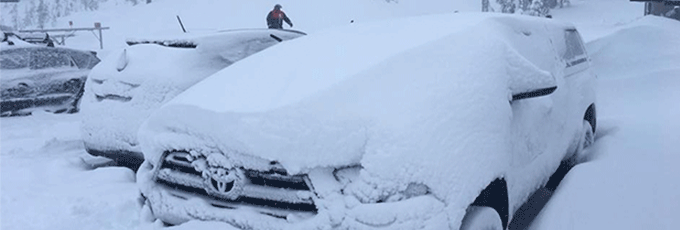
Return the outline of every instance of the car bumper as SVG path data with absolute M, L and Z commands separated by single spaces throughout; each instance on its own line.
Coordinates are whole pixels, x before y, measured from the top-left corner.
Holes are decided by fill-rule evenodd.
M 63 93 L 59 94 L 45 95 L 32 98 L 16 98 L 4 100 L 0 103 L 0 109 L 3 116 L 17 114 L 27 113 L 33 110 L 39 109 L 43 109 L 54 112 L 65 111 L 76 107 L 76 103 L 79 95 L 73 94 Z
M 85 143 L 85 149 L 90 155 L 97 156 L 105 157 L 113 160 L 119 165 L 129 167 L 133 169 L 137 169 L 142 163 L 144 159 L 142 153 L 133 151 L 123 150 L 110 150 L 112 149 L 106 150 L 98 149 L 90 147 Z
M 140 126 L 148 115 L 154 111 L 160 104 L 148 103 L 144 104 L 136 100 L 121 101 L 97 98 L 92 92 L 86 92 L 81 105 L 81 112 L 83 115 L 81 126 L 81 133 L 87 152 L 92 155 L 105 157 L 113 159 L 120 163 L 128 164 L 136 166 L 140 165 L 144 158 L 138 143 L 137 136 L 137 131 Z
M 290 212 L 285 216 L 264 214 L 272 212 L 266 208 L 249 205 L 221 204 L 213 198 L 190 191 L 180 190 L 155 181 L 152 166 L 146 161 L 140 168 L 137 175 L 138 184 L 150 207 L 155 217 L 167 223 L 175 225 L 193 220 L 220 221 L 228 223 L 236 227 L 246 229 L 392 229 L 448 229 L 449 225 L 444 203 L 429 194 L 396 202 L 363 204 L 350 195 L 334 194 L 323 199 L 315 198 L 317 212 Z

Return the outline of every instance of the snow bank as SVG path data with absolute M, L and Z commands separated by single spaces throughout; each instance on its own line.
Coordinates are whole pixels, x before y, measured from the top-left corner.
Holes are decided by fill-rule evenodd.
M 574 23 L 580 32 L 584 40 L 588 42 L 607 35 L 617 30 L 617 27 L 627 24 L 636 20 L 644 15 L 644 2 L 638 2 L 615 0 L 569 0 L 570 4 L 566 7 L 553 9 L 551 13 L 554 19 Z
M 1 185 L 0 190 L 0 221 L 3 229 L 29 230 L 34 229 L 133 229 L 139 225 L 139 192 L 134 181 L 134 172 L 125 168 L 105 168 L 90 170 L 83 163 L 81 157 L 85 155 L 78 130 L 79 115 L 56 115 L 48 113 L 34 112 L 32 116 L 4 118 L 1 119 L 0 176 Z
M 677 62 L 678 50 L 673 47 L 680 47 L 680 23 L 676 20 L 654 16 L 647 16 L 631 23 L 618 27 L 618 30 L 609 35 L 592 41 L 587 44 L 587 48 L 591 56 L 593 61 L 598 67 L 594 69 L 595 73 L 599 76 L 606 79 L 618 79 L 628 77 L 634 77 L 648 73 L 649 70 L 656 70 L 661 71 L 675 69 L 678 64 Z

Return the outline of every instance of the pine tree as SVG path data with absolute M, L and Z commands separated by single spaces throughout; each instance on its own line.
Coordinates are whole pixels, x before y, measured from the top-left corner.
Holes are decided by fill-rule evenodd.
M 24 17 L 22 20 L 21 26 L 19 27 L 24 28 L 29 27 L 33 25 L 34 25 L 34 19 L 36 8 L 35 2 L 34 1 L 30 1 L 29 5 L 25 6 Z
M 18 5 L 19 4 L 13 4 L 13 5 L 9 13 L 12 18 L 12 20 L 13 26 L 15 30 L 18 29 L 19 25 Z
M 528 14 L 534 16 L 544 17 L 549 12 L 549 8 L 544 4 L 542 0 L 534 0 L 531 5 L 531 6 L 528 10 Z
M 63 14 L 63 10 L 62 1 L 60 0 L 55 0 L 55 2 L 53 10 L 54 11 L 53 15 L 58 18 L 58 17 L 67 16 Z
M 519 0 L 519 8 L 523 11 L 525 12 L 529 10 L 532 4 L 532 2 L 539 1 L 543 1 L 541 0 Z
M 49 11 L 46 4 L 45 4 L 44 0 L 39 0 L 39 2 L 36 10 L 37 16 L 37 26 L 41 29 L 43 29 L 47 23 L 48 23 L 50 18 L 49 13 Z
M 501 12 L 504 13 L 515 13 L 516 7 L 515 0 L 496 0 L 497 3 L 501 5 Z

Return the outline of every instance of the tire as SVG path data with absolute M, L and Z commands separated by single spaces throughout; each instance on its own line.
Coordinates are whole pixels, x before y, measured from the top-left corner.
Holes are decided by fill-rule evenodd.
M 465 217 L 463 218 L 460 230 L 503 230 L 502 221 L 500 216 L 498 212 L 494 209 L 490 207 L 482 206 L 470 206 L 467 210 Z
M 584 161 L 586 157 L 585 150 L 594 144 L 595 133 L 594 132 L 591 123 L 586 120 L 583 121 L 583 126 L 581 132 L 581 137 L 574 157 L 575 157 L 576 162 L 579 163 Z

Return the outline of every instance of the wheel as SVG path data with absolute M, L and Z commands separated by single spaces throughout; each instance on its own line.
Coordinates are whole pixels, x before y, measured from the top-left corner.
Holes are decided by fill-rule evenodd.
M 586 156 L 585 153 L 585 149 L 593 145 L 595 136 L 592 126 L 587 120 L 584 120 L 582 129 L 581 134 L 582 132 L 581 136 L 575 155 L 575 160 L 578 162 L 582 162 Z
M 494 209 L 490 207 L 482 206 L 470 206 L 467 210 L 466 214 L 462 221 L 462 224 L 460 230 L 503 230 L 502 221 L 500 216 L 498 212 Z

